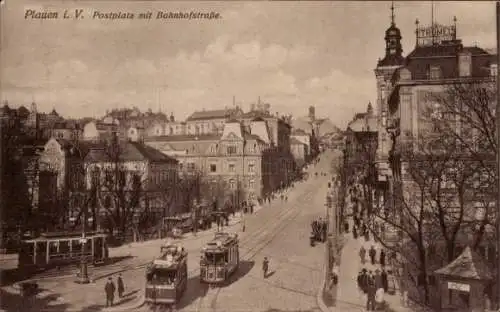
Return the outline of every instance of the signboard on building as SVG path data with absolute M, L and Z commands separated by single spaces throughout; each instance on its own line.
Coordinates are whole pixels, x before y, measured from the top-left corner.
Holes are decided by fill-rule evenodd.
M 451 290 L 456 290 L 466 292 L 470 292 L 470 285 L 466 284 L 459 283 L 453 282 L 448 282 L 448 289 Z
M 429 46 L 435 44 L 439 44 L 445 41 L 456 40 L 456 26 L 454 25 L 449 26 L 437 24 L 433 24 L 433 25 L 425 27 L 417 27 L 416 33 L 417 41 L 417 46 Z

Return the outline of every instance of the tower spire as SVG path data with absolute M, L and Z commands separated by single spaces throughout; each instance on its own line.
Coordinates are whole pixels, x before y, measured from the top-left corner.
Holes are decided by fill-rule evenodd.
M 391 25 L 394 26 L 395 24 L 394 6 L 394 1 L 392 1 L 391 4 Z

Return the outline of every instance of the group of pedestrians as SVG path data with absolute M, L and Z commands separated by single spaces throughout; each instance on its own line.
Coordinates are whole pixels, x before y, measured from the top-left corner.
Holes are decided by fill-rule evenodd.
M 371 264 L 373 265 L 377 264 L 376 258 L 377 254 L 377 252 L 374 246 L 372 245 L 369 250 L 368 253 L 370 260 Z M 382 248 L 379 253 L 379 262 L 382 267 L 385 267 L 386 263 L 386 255 L 384 250 Z M 363 245 L 362 247 L 361 245 L 359 252 L 360 259 L 362 264 L 366 264 L 366 250 Z
M 388 275 L 385 269 L 380 270 L 376 269 L 374 275 L 372 270 L 368 271 L 365 267 L 358 274 L 357 283 L 359 290 L 367 296 L 367 300 L 366 307 L 367 311 L 373 311 L 383 309 L 384 301 L 384 295 L 388 290 Z
M 113 281 L 112 277 L 109 277 L 107 282 L 105 285 L 106 303 L 106 307 L 108 307 L 113 306 L 115 294 L 116 290 L 118 293 L 119 298 L 122 298 L 124 294 L 125 288 L 125 286 L 121 275 L 120 273 L 117 279 L 117 288 L 115 285 Z
M 387 260 L 387 255 L 383 248 L 377 249 L 373 243 L 369 248 L 362 245 L 359 249 L 360 262 L 362 269 L 358 272 L 357 281 L 357 286 L 361 295 L 366 296 L 366 307 L 367 311 L 383 310 L 385 303 L 384 296 L 388 291 L 392 291 L 394 287 L 394 278 L 390 269 L 386 268 Z M 376 223 L 371 211 L 363 199 L 362 186 L 360 182 L 355 179 L 350 182 L 347 194 L 347 203 L 350 209 L 352 220 L 352 233 L 354 240 L 361 238 L 365 245 L 372 237 L 374 242 L 378 238 L 383 236 L 385 231 L 384 225 Z M 345 232 L 349 232 L 349 224 L 347 221 L 344 225 Z

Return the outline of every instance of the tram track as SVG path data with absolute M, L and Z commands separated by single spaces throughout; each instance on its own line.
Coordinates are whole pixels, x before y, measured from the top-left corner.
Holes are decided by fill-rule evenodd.
M 297 216 L 300 211 L 295 211 L 299 205 L 298 203 L 292 204 L 294 208 L 292 209 L 281 209 L 270 216 L 269 220 L 257 228 L 250 232 L 247 232 L 248 236 L 240 240 L 240 246 L 244 246 L 253 241 L 260 240 L 270 233 L 264 231 L 277 222 L 281 225 L 284 223 L 288 226 L 289 220 L 289 215 L 294 214 L 293 219 Z M 222 288 L 204 284 L 199 291 L 204 293 L 199 296 L 196 311 L 199 312 L 202 310 L 202 306 L 210 290 L 215 290 L 216 292 L 213 299 L 211 301 L 210 306 L 214 312 L 216 309 L 217 298 Z M 246 260 L 251 260 L 261 250 L 267 246 L 272 240 L 282 229 L 282 227 L 280 227 L 273 236 L 271 240 L 265 244 L 251 257 Z M 188 278 L 193 277 L 200 268 L 196 267 L 188 272 Z M 170 311 L 168 307 L 156 307 L 151 311 Z M 256 248 L 259 244 L 250 248 L 242 248 L 247 250 L 247 253 L 242 256 L 242 258 Z M 306 190 L 306 195 L 310 195 L 313 191 L 313 188 L 309 186 Z M 183 240 L 178 242 L 181 243 L 187 240 Z M 206 236 L 211 234 L 207 234 Z
M 266 218 L 269 219 L 263 223 L 252 231 L 245 232 L 245 236 L 240 239 L 239 248 L 246 251 L 240 256 L 240 260 L 248 261 L 253 259 L 266 247 L 274 241 L 274 239 L 300 215 L 302 209 L 310 199 L 317 187 L 317 183 L 312 184 L 302 185 L 303 189 L 300 196 L 291 196 L 288 201 L 289 208 L 269 207 L 269 208 L 278 210 Z M 212 297 L 210 301 L 210 308 L 212 312 L 217 312 L 217 304 L 218 298 L 224 287 L 220 287 L 208 285 L 203 285 L 199 290 L 200 294 L 196 307 L 196 312 L 201 312 L 204 304 L 209 297 Z M 274 284 L 267 282 L 273 287 L 283 289 L 283 290 L 308 296 L 313 296 L 313 295 L 302 291 Z M 196 267 L 188 272 L 188 278 L 192 278 L 200 268 Z M 193 237 L 180 240 L 177 243 L 181 243 L 192 240 L 199 239 L 199 237 Z M 171 311 L 170 308 L 161 308 L 157 307 L 152 311 Z M 292 264 L 312 271 L 316 269 L 298 264 Z M 200 236 L 205 237 L 214 233 L 208 233 Z M 256 276 L 251 277 L 255 279 L 260 279 Z M 326 182 L 322 178 L 320 183 Z M 230 277 L 229 284 L 232 278 Z
M 247 250 L 241 258 L 247 261 L 254 259 L 256 255 L 260 253 L 263 249 L 273 242 L 275 238 L 299 216 L 301 212 L 300 208 L 303 207 L 303 201 L 307 202 L 313 193 L 315 188 L 311 186 L 312 187 L 306 189 L 306 194 L 303 195 L 300 200 L 294 203 L 291 209 L 288 209 L 279 214 L 281 218 L 278 222 L 278 226 L 275 226 L 273 231 L 267 232 L 261 232 L 258 239 L 256 239 L 257 243 L 252 247 L 247 249 Z M 212 312 L 217 312 L 217 301 L 219 296 L 223 289 L 222 287 L 218 287 L 212 299 L 211 298 L 210 308 Z M 305 293 L 292 289 L 287 288 L 283 286 L 271 285 L 284 290 L 311 296 L 311 294 Z M 198 308 L 197 312 L 199 312 Z

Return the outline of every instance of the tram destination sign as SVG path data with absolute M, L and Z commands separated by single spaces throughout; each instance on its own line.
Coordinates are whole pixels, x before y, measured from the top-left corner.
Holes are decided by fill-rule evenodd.
M 433 24 L 435 25 L 425 27 L 421 27 L 417 28 L 416 32 L 417 40 L 417 44 L 420 46 L 428 46 L 434 44 L 438 44 L 444 41 L 452 40 L 456 40 L 456 26 L 452 25 L 446 26 L 447 25 Z

